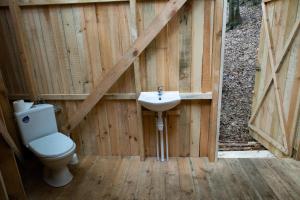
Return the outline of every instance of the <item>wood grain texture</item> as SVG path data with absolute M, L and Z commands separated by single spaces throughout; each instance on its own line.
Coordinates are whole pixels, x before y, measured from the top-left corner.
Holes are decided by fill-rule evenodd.
M 299 124 L 299 104 L 300 100 L 299 95 L 300 90 L 297 76 L 299 68 L 299 43 L 300 35 L 299 30 L 300 22 L 299 1 L 283 1 L 279 0 L 269 2 L 264 4 L 264 25 L 261 32 L 259 49 L 258 54 L 260 71 L 256 75 L 255 90 L 253 100 L 253 105 L 252 116 L 249 123 L 252 128 L 251 134 L 267 148 L 275 154 L 279 156 L 291 156 L 297 152 L 298 143 L 297 136 L 297 124 Z
M 185 0 L 175 0 L 170 2 L 165 6 L 163 10 L 151 23 L 147 28 L 144 33 L 139 36 L 132 46 L 127 51 L 117 62 L 110 70 L 108 70 L 93 89 L 91 93 L 80 106 L 77 111 L 68 121 L 63 128 L 64 131 L 72 131 L 80 122 L 86 115 L 111 87 L 120 77 L 128 68 L 134 61 L 156 36 L 161 30 L 176 13 L 182 6 L 185 2 Z
M 26 200 L 27 198 L 25 191 L 23 187 L 22 179 L 21 178 L 16 160 L 13 152 L 8 146 L 5 142 L 1 136 L 0 138 L 0 170 L 2 174 L 2 176 L 6 189 L 9 199 L 22 199 Z
M 115 158 L 115 157 L 104 158 L 92 156 L 82 157 L 83 160 L 77 168 L 71 168 L 75 175 L 73 181 L 66 187 L 62 190 L 48 187 L 36 174 L 36 171 L 30 171 L 25 178 L 26 188 L 29 198 L 33 200 L 40 199 L 69 199 L 71 194 L 73 199 L 80 199 L 84 198 L 95 199 L 159 199 L 182 200 L 212 199 L 298 199 L 300 194 L 300 180 L 298 176 L 300 168 L 299 162 L 287 159 L 283 160 L 275 159 L 221 159 L 215 163 L 209 163 L 208 159 L 204 158 L 172 158 L 166 163 L 158 162 L 153 158 L 148 158 L 143 162 L 139 161 L 138 157 Z
M 149 91 L 156 90 L 158 85 L 162 85 L 165 90 L 179 90 L 183 102 L 173 110 L 179 114 L 173 115 L 167 115 L 170 147 L 170 156 L 208 156 L 209 144 L 211 110 L 210 105 L 215 94 L 212 91 L 212 70 L 216 65 L 212 65 L 214 47 L 217 51 L 217 44 L 213 45 L 216 36 L 213 32 L 215 25 L 214 17 L 216 0 L 205 1 L 193 0 L 187 3 L 167 24 L 139 57 L 139 63 L 129 66 L 122 76 L 110 87 L 103 97 L 70 134 L 77 144 L 78 153 L 85 155 L 142 155 L 141 131 L 138 123 L 139 115 L 145 111 L 134 104 L 140 91 Z M 69 2 L 64 5 L 30 6 L 22 6 L 20 21 L 24 30 L 23 36 L 28 43 L 28 55 L 32 63 L 31 67 L 33 79 L 37 86 L 37 95 L 39 99 L 55 104 L 60 107 L 61 111 L 57 113 L 57 120 L 60 129 L 79 111 L 80 105 L 92 92 L 93 88 L 104 78 L 121 57 L 125 55 L 132 44 L 135 34 L 129 1 L 108 2 L 104 3 L 92 2 L 81 4 Z M 1 69 L 10 100 L 23 99 L 29 99 L 28 88 L 23 84 L 26 80 L 21 67 L 21 62 L 17 54 L 17 43 L 14 27 L 8 8 L 0 8 L 0 40 L 3 44 L 0 54 Z M 168 2 L 164 0 L 156 1 L 142 1 L 136 0 L 136 30 L 139 36 L 148 33 L 147 28 L 153 19 L 157 17 Z M 155 115 L 142 115 L 145 146 L 145 155 L 155 155 Z

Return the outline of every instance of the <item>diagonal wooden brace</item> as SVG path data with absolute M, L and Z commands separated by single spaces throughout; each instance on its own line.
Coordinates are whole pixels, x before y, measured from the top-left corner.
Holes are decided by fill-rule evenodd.
M 102 77 L 91 93 L 78 108 L 76 113 L 69 119 L 68 123 L 63 126 L 62 130 L 65 132 L 69 132 L 73 130 L 82 120 L 90 111 L 111 87 L 130 66 L 134 61 L 151 42 L 160 32 L 170 20 L 184 4 L 188 0 L 170 0 L 162 10 L 159 15 L 155 18 L 146 30 L 137 39 L 134 43 L 128 50 L 110 70 L 105 74 Z

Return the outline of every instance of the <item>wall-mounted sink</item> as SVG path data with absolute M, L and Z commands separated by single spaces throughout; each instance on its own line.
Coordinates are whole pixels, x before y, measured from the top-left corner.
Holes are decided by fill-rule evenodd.
M 156 139 L 157 141 L 156 145 L 157 159 L 158 160 L 164 161 L 164 149 L 166 149 L 166 160 L 168 160 L 168 139 L 167 122 L 165 117 L 165 127 L 164 125 L 162 112 L 166 111 L 171 109 L 180 103 L 181 99 L 178 91 L 162 91 L 162 86 L 158 87 L 158 91 L 150 92 L 141 92 L 140 97 L 139 95 L 138 101 L 141 105 L 150 110 L 157 112 L 156 127 L 157 127 L 156 132 Z M 166 143 L 166 148 L 164 148 L 164 133 L 165 131 Z M 161 156 L 159 159 L 159 143 L 160 143 L 160 146 Z M 160 134 L 160 142 L 158 136 L 158 131 Z
M 153 92 L 141 92 L 141 93 L 138 99 L 139 103 L 146 108 L 153 111 L 159 112 L 163 112 L 171 109 L 180 103 L 181 99 L 178 91 L 155 91 Z

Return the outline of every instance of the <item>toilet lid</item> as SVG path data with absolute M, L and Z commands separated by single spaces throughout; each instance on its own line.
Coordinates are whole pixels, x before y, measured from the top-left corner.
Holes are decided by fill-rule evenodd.
M 57 157 L 62 155 L 66 153 L 71 150 L 74 146 L 75 144 L 70 138 L 65 135 L 61 133 L 57 132 L 40 138 L 33 141 L 29 143 L 29 148 L 36 154 L 41 157 Z

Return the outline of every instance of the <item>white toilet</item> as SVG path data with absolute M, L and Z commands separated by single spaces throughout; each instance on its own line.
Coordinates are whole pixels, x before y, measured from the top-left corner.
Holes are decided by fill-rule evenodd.
M 72 140 L 72 139 L 63 134 L 58 132 L 54 110 L 53 105 L 47 104 L 38 104 L 40 105 L 35 105 L 30 108 L 26 110 L 15 113 L 20 130 L 23 142 L 41 161 L 44 165 L 44 173 L 43 177 L 46 183 L 54 187 L 59 187 L 63 186 L 67 184 L 71 181 L 73 177 L 68 168 L 67 165 L 71 160 L 75 151 L 76 145 Z

